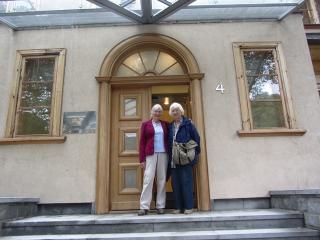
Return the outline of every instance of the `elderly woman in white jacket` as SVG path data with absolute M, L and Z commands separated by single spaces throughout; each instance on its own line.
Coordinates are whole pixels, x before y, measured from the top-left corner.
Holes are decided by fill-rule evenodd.
M 160 104 L 155 104 L 151 110 L 151 119 L 142 123 L 141 128 L 139 155 L 141 167 L 145 169 L 143 180 L 143 187 L 140 200 L 140 209 L 138 213 L 139 216 L 146 215 L 150 208 L 150 204 L 152 197 L 152 189 L 155 176 L 157 177 L 157 193 L 156 206 L 158 214 L 163 214 L 166 200 L 166 179 L 168 151 L 168 123 L 160 120 L 163 110 Z

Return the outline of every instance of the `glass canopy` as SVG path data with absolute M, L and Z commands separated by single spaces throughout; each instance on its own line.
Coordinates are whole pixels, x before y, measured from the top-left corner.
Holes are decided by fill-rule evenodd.
M 215 22 L 231 20 L 261 20 L 278 21 L 282 19 L 297 8 L 305 1 L 301 0 L 199 0 L 53 0 L 0 0 L 0 22 L 7 25 L 15 30 L 42 28 L 48 28 L 67 27 L 91 25 L 118 25 L 141 24 L 173 23 L 196 22 Z

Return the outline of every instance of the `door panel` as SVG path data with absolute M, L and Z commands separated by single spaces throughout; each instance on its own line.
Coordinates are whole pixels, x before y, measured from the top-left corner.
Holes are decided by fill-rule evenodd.
M 119 129 L 119 156 L 137 156 L 139 153 L 139 144 L 140 134 L 140 130 L 138 127 L 134 128 L 130 127 L 124 127 Z
M 139 205 L 142 182 L 142 170 L 139 163 L 139 148 L 140 128 L 141 122 L 149 119 L 151 100 L 151 88 L 141 88 L 137 89 L 131 88 L 112 89 L 112 111 L 111 134 L 111 210 L 128 210 L 139 209 Z

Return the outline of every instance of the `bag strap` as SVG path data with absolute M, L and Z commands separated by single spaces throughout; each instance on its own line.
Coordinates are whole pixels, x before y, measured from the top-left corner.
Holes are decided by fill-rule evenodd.
M 173 127 L 174 125 L 173 130 L 173 141 L 176 141 L 176 136 L 181 124 L 181 122 L 177 128 L 176 125 L 173 121 Z
M 174 140 L 176 140 L 176 137 L 179 130 L 179 126 L 176 126 L 175 124 L 174 129 Z

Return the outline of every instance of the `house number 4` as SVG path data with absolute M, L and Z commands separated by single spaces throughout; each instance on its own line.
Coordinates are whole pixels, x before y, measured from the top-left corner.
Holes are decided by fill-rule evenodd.
M 218 83 L 217 88 L 216 86 L 216 91 L 220 91 L 221 93 L 222 94 L 223 94 L 225 89 L 224 88 L 222 83 Z

